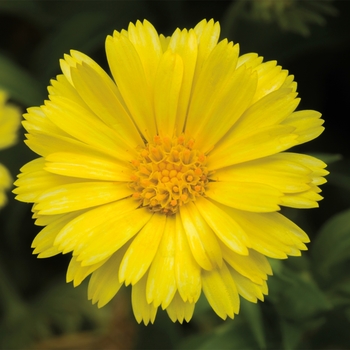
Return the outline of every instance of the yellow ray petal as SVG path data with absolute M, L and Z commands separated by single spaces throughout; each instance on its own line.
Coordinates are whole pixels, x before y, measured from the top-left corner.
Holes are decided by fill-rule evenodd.
M 243 114 L 226 137 L 233 138 L 241 137 L 252 132 L 250 131 L 266 127 L 276 125 L 288 117 L 295 109 L 301 100 L 296 98 L 297 94 L 290 89 L 280 89 L 265 96 L 249 107 Z
M 147 302 L 152 303 L 156 308 L 161 304 L 163 309 L 167 308 L 175 295 L 177 289 L 175 275 L 175 270 L 176 236 L 176 220 L 174 216 L 169 216 L 166 221 L 166 225 L 164 229 L 164 233 L 152 264 L 149 270 L 146 291 Z
M 71 137 L 45 134 L 45 133 L 35 131 L 31 131 L 30 134 L 26 134 L 27 140 L 25 141 L 26 145 L 36 153 L 40 155 L 45 157 L 52 153 L 63 152 L 73 152 L 89 154 L 90 156 L 95 155 L 99 157 L 105 157 L 106 153 L 102 151 L 96 149 L 92 146 L 86 144 Z M 115 160 L 118 162 L 118 159 Z
M 181 57 L 183 64 L 183 71 L 181 89 L 179 95 L 179 99 L 175 123 L 175 131 L 179 134 L 184 131 L 185 122 L 188 110 L 188 106 L 190 100 L 194 74 L 197 60 L 198 46 L 197 38 L 194 30 L 184 30 L 176 29 L 170 39 L 168 48 Z
M 168 47 L 171 37 L 169 36 L 165 37 L 162 33 L 161 35 L 160 33 L 159 38 L 162 49 L 163 52 L 167 51 Z
M 52 79 L 50 82 L 51 84 L 48 88 L 49 96 L 61 96 L 67 98 L 77 104 L 82 104 L 85 108 L 89 108 L 88 107 L 75 88 L 72 84 L 66 77 L 64 74 L 56 75 L 56 79 Z
M 198 78 L 198 82 L 194 90 L 188 114 L 186 125 L 186 133 L 190 134 L 196 141 L 196 146 L 200 148 L 203 152 L 207 152 L 227 131 L 236 121 L 249 105 L 255 90 L 256 82 L 250 71 L 247 71 L 245 67 L 235 70 L 239 49 L 237 45 L 233 46 L 225 41 L 222 41 L 212 52 L 206 63 L 203 67 L 202 73 Z
M 158 249 L 159 244 L 162 238 L 163 233 L 166 221 L 166 215 L 159 215 L 155 214 L 152 217 L 137 235 L 130 245 L 122 260 L 119 272 L 119 279 L 127 285 L 131 284 L 134 285 L 139 281 L 146 272 L 151 264 Z
M 254 69 L 258 75 L 258 83 L 255 95 L 253 101 L 253 103 L 257 101 L 268 94 L 279 89 L 284 83 L 288 75 L 288 70 L 282 70 L 282 67 L 275 65 L 278 63 L 275 61 L 268 61 L 258 65 Z
M 265 280 L 262 285 L 254 283 L 250 280 L 239 273 L 229 266 L 229 270 L 236 285 L 239 295 L 251 302 L 256 303 L 258 299 L 262 301 L 264 300 L 264 294 L 266 295 L 267 294 L 266 287 L 267 286 Z
M 188 242 L 193 255 L 197 262 L 203 269 L 210 270 L 222 264 L 222 259 L 221 250 L 215 234 L 201 216 L 196 207 L 192 202 L 190 202 L 180 208 L 180 214 L 182 223 L 187 236 Z
M 134 148 L 139 145 L 143 145 L 142 139 L 137 129 L 130 116 L 119 99 L 116 86 L 111 84 L 107 85 L 99 74 L 89 66 L 85 64 L 83 64 L 71 69 L 72 79 L 77 90 L 82 98 L 89 107 L 100 119 L 114 130 L 117 137 L 121 140 L 129 147 Z M 110 86 L 114 86 L 113 90 Z
M 238 314 L 239 310 L 240 303 L 238 294 L 236 286 L 234 281 L 225 263 L 223 263 L 221 268 L 208 271 L 203 270 L 202 275 L 203 291 L 209 303 L 218 316 L 225 320 L 229 316 L 230 318 L 234 318 L 234 314 Z
M 118 278 L 118 271 L 121 261 L 127 247 L 123 247 L 112 255 L 111 257 L 92 273 L 89 283 L 88 288 L 88 298 L 94 304 L 98 301 L 98 307 L 100 308 L 107 304 L 116 294 L 119 290 L 122 285 Z
M 252 248 L 258 252 L 269 257 L 281 259 L 285 258 L 296 249 L 299 250 L 305 250 L 306 248 L 305 243 L 309 242 L 309 239 L 305 232 L 292 222 L 279 213 L 251 213 L 243 211 L 238 211 L 228 207 L 227 210 L 230 214 L 246 232 L 251 240 Z
M 96 263 L 111 255 L 115 251 L 125 244 L 133 235 L 137 233 L 150 218 L 151 214 L 144 210 L 135 210 L 139 204 L 134 199 L 126 199 L 111 203 L 89 210 L 67 224 L 58 234 L 55 243 L 65 253 L 74 250 L 74 255 L 82 254 L 78 260 L 82 261 L 82 265 L 88 265 Z M 133 223 L 137 218 L 139 221 Z
M 20 169 L 24 172 L 20 174 L 14 184 L 17 186 L 13 191 L 17 196 L 16 197 L 17 200 L 25 202 L 36 202 L 39 197 L 46 191 L 50 190 L 54 187 L 66 185 L 71 184 L 76 181 L 76 179 L 65 177 L 50 173 L 44 170 L 38 170 L 44 166 L 44 158 L 39 158 L 27 164 L 33 165 L 33 170 L 25 170 L 30 168 L 28 167 Z
M 158 134 L 163 137 L 165 136 L 172 137 L 174 132 L 176 120 L 177 112 L 179 105 L 179 97 L 183 75 L 183 62 L 180 56 L 169 51 L 164 53 L 160 62 L 155 79 L 154 90 L 154 105 Z
M 46 116 L 41 107 L 32 107 L 27 109 L 27 112 L 23 116 L 25 120 L 22 123 L 23 127 L 29 132 L 35 131 L 39 133 L 48 135 L 53 136 L 67 137 L 69 135 L 58 127 Z
M 272 271 L 268 261 L 265 256 L 251 249 L 249 251 L 249 255 L 245 256 L 240 255 L 235 253 L 230 250 L 226 246 L 222 246 L 224 260 L 233 268 L 239 273 L 253 282 L 257 284 L 262 285 L 263 281 L 267 279 L 267 274 L 272 274 Z
M 297 140 L 299 144 L 307 142 L 319 136 L 324 130 L 323 124 L 324 120 L 320 118 L 321 114 L 318 112 L 311 110 L 303 110 L 295 112 L 288 117 L 283 123 L 283 125 L 290 125 L 296 128 L 294 132 L 299 135 Z
M 277 125 L 275 126 L 267 127 L 256 131 L 252 131 L 250 134 L 240 138 L 226 138 L 216 147 L 210 153 L 210 157 L 208 157 L 208 168 L 212 170 L 252 160 L 264 157 L 281 152 L 289 148 L 298 144 L 297 139 L 298 135 L 294 133 L 295 128 L 287 126 Z
M 132 286 L 132 297 L 131 295 L 132 303 L 132 307 L 134 315 L 138 323 L 144 322 L 146 326 L 149 322 L 153 323 L 155 319 L 158 307 L 154 307 L 152 303 L 147 303 L 146 296 L 146 286 L 148 275 L 147 277 L 147 273 L 139 282 Z
M 198 45 L 198 49 L 197 62 L 194 75 L 193 82 L 193 87 L 196 84 L 198 77 L 201 73 L 203 65 L 212 51 L 216 47 L 220 34 L 220 26 L 219 22 L 216 22 L 212 19 L 208 21 L 204 19 L 195 26 L 194 31 L 197 37 Z
M 126 214 L 118 220 L 112 218 L 105 223 L 99 226 L 94 230 L 93 235 L 87 239 L 83 239 L 81 245 L 74 250 L 73 254 L 77 255 L 77 259 L 82 262 L 82 265 L 87 265 L 94 264 L 104 259 L 112 254 L 119 249 L 136 234 L 148 222 L 152 215 L 146 211 L 142 210 L 135 210 L 134 212 Z
M 129 161 L 136 155 L 135 151 L 128 148 L 118 137 L 115 131 L 98 119 L 91 111 L 86 109 L 82 106 L 74 103 L 63 97 L 51 96 L 51 101 L 46 101 L 46 105 L 42 107 L 45 114 L 60 128 L 78 140 L 118 159 Z
M 39 215 L 54 215 L 97 206 L 116 201 L 118 200 L 132 195 L 132 190 L 127 187 L 125 183 L 109 182 L 79 182 L 53 187 L 43 193 L 36 199 L 37 203 L 35 207 Z
M 78 213 L 71 213 L 59 217 L 44 228 L 40 231 L 34 239 L 31 246 L 34 248 L 33 254 L 39 254 L 38 258 L 48 257 L 46 251 L 54 247 L 55 249 L 51 251 L 52 253 L 56 251 L 56 254 L 49 255 L 51 256 L 55 255 L 61 252 L 54 244 L 57 235 L 60 231 L 65 225 L 76 217 L 77 217 Z
M 129 24 L 127 33 L 130 41 L 133 45 L 136 50 L 141 61 L 146 79 L 148 83 L 148 86 L 152 86 L 154 81 L 157 69 L 162 52 L 159 36 L 156 30 L 152 24 L 145 19 L 143 22 L 137 21 L 135 26 L 132 22 Z
M 46 158 L 46 163 L 44 169 L 49 172 L 61 175 L 82 178 L 109 181 L 130 181 L 131 174 L 131 170 L 128 168 L 126 163 L 119 163 L 115 160 L 111 158 L 83 153 L 67 152 L 59 152 L 50 154 Z
M 152 93 L 151 88 L 148 84 L 143 66 L 140 58 L 134 46 L 126 36 L 121 34 L 113 37 L 108 36 L 106 40 L 106 50 L 108 62 L 114 78 L 134 121 L 142 135 L 150 142 L 157 133 L 152 103 Z
M 312 171 L 299 163 L 287 161 L 273 155 L 268 157 L 239 164 L 217 170 L 211 177 L 212 180 L 224 182 L 240 182 L 243 186 L 246 182 L 248 187 L 250 183 L 258 183 L 267 185 L 275 188 L 284 193 L 291 193 L 305 191 L 309 189 L 312 181 Z
M 317 158 L 308 155 L 296 153 L 285 152 L 283 153 L 277 154 L 272 157 L 275 159 L 290 162 L 300 164 L 300 165 L 308 168 L 312 172 L 311 176 L 316 178 L 325 176 L 330 173 L 328 171 L 324 169 L 327 165 L 324 162 Z
M 257 53 L 247 53 L 240 56 L 239 56 L 237 64 L 237 68 L 244 64 L 247 68 L 255 68 L 262 63 L 263 59 L 264 58 L 260 56 L 259 57 Z
M 233 251 L 239 254 L 248 255 L 248 249 L 246 248 L 250 246 L 249 239 L 245 232 L 232 218 L 229 214 L 217 206 L 212 202 L 204 197 L 196 199 L 195 205 L 201 214 L 208 224 L 223 243 Z
M 320 206 L 318 205 L 320 204 L 316 203 L 324 198 L 318 194 L 320 190 L 315 186 L 311 186 L 310 190 L 298 193 L 288 193 L 283 196 L 281 200 L 281 205 L 290 207 L 295 208 L 315 208 Z
M 280 209 L 281 200 L 283 193 L 273 187 L 264 184 L 245 182 L 225 182 L 210 182 L 206 191 L 206 195 L 210 198 L 229 207 L 252 212 L 272 212 Z
M 76 260 L 76 257 L 73 256 L 69 264 L 66 275 L 66 282 L 68 283 L 72 281 L 73 281 L 74 288 L 75 287 L 79 286 L 84 279 L 93 272 L 103 265 L 107 260 L 103 260 L 100 262 L 96 264 L 88 266 L 81 266 L 81 263 Z
M 184 302 L 179 294 L 180 293 L 176 293 L 170 304 L 166 309 L 167 312 L 170 318 L 173 322 L 179 321 L 182 324 L 185 319 L 188 323 L 192 317 L 194 311 L 195 305 L 195 303 Z
M 175 249 L 175 274 L 178 291 L 182 299 L 191 303 L 197 302 L 201 292 L 201 269 L 200 267 L 194 258 L 192 253 L 179 215 L 176 215 L 176 220 Z

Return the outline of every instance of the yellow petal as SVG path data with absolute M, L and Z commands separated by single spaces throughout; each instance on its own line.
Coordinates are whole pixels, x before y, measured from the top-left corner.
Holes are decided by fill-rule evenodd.
M 35 207 L 39 215 L 50 215 L 59 214 L 92 207 L 112 202 L 132 195 L 132 190 L 127 187 L 125 183 L 107 182 L 79 182 L 53 187 L 40 195 L 36 199 L 37 203 Z
M 246 182 L 228 182 L 224 181 L 222 182 L 210 182 L 206 191 L 206 195 L 210 198 L 229 207 L 252 212 L 272 212 L 280 209 L 281 200 L 283 193 L 271 186 L 263 184 Z
M 294 193 L 286 194 L 282 197 L 281 201 L 281 205 L 290 207 L 295 208 L 316 208 L 320 206 L 318 205 L 320 204 L 316 203 L 324 198 L 318 194 L 319 190 L 317 186 L 312 186 L 310 190 L 298 193 Z
M 323 132 L 324 128 L 322 125 L 325 121 L 319 117 L 322 115 L 318 112 L 311 110 L 303 110 L 295 112 L 288 117 L 283 123 L 283 125 L 290 125 L 296 128 L 294 132 L 299 135 L 297 140 L 299 144 L 307 142 L 317 137 Z
M 155 120 L 153 111 L 151 87 L 148 84 L 142 62 L 134 46 L 126 36 L 121 34 L 113 37 L 108 36 L 106 42 L 106 50 L 108 62 L 114 78 L 127 107 L 130 112 L 133 119 L 140 132 L 148 141 L 152 141 L 153 137 L 157 134 Z
M 25 142 L 28 147 L 36 153 L 40 155 L 45 157 L 52 153 L 63 152 L 72 152 L 82 153 L 104 157 L 106 155 L 104 151 L 97 150 L 92 146 L 86 144 L 73 138 L 65 136 L 51 135 L 40 132 L 35 131 L 31 131 L 30 134 L 26 134 L 27 139 Z
M 160 136 L 165 137 L 163 136 L 173 137 L 179 103 L 179 97 L 183 75 L 183 63 L 181 58 L 179 55 L 175 54 L 169 50 L 164 53 L 160 62 L 155 79 L 154 96 L 154 106 L 158 132 Z
M 293 193 L 309 190 L 312 180 L 312 173 L 310 169 L 299 163 L 279 158 L 277 154 L 267 157 L 220 169 L 214 173 L 211 177 L 212 180 L 224 182 L 239 182 L 243 184 L 256 183 L 264 184 L 275 188 L 284 193 Z
M 35 132 L 48 135 L 55 137 L 60 136 L 66 137 L 69 135 L 54 124 L 46 115 L 43 111 L 41 107 L 32 107 L 27 109 L 27 113 L 23 115 L 25 119 L 22 123 L 25 129 L 29 132 Z
M 159 244 L 162 238 L 163 233 L 166 221 L 166 215 L 153 215 L 152 217 L 137 235 L 130 245 L 126 253 L 123 258 L 119 271 L 119 278 L 121 282 L 125 282 L 126 286 L 130 284 L 134 285 L 139 281 L 146 272 L 151 264 L 158 249 Z
M 61 230 L 56 239 L 55 244 L 65 253 L 74 250 L 73 254 L 77 256 L 78 261 L 81 261 L 83 266 L 94 264 L 108 257 L 120 248 L 142 228 L 152 215 L 145 210 L 135 210 L 138 205 L 137 201 L 130 199 L 127 199 L 104 205 L 88 211 L 70 222 Z
M 209 226 L 204 220 L 193 203 L 190 202 L 180 208 L 180 214 L 182 223 L 187 236 L 188 242 L 193 255 L 197 262 L 203 269 L 210 270 L 222 264 L 222 259 L 221 250 L 215 234 Z
M 198 45 L 197 38 L 194 30 L 184 30 L 176 29 L 170 39 L 168 46 L 169 49 L 181 57 L 183 64 L 183 69 L 181 89 L 179 95 L 179 99 L 175 123 L 175 133 L 180 134 L 183 132 L 189 104 L 193 82 L 193 78 L 197 61 Z
M 243 114 L 226 137 L 234 138 L 241 137 L 251 132 L 251 130 L 255 130 L 266 127 L 276 125 L 287 118 L 295 109 L 301 100 L 296 98 L 297 94 L 290 89 L 280 89 L 265 96 L 249 107 Z
M 245 232 L 232 218 L 229 214 L 217 206 L 212 202 L 204 197 L 201 197 L 196 200 L 195 204 L 202 216 L 218 237 L 223 243 L 233 251 L 239 254 L 248 255 L 248 249 L 246 248 L 250 246 L 249 239 Z
M 102 307 L 108 303 L 116 294 L 119 290 L 122 285 L 118 278 L 118 271 L 121 261 L 127 247 L 123 247 L 115 253 L 97 269 L 93 272 L 89 282 L 88 291 L 88 298 L 94 304 L 98 301 L 98 308 Z
M 220 34 L 220 26 L 219 22 L 216 22 L 212 19 L 208 21 L 204 19 L 195 26 L 194 31 L 197 37 L 198 45 L 198 49 L 197 62 L 194 76 L 193 81 L 193 87 L 196 84 L 198 77 L 201 73 L 203 65 L 212 51 L 216 47 Z
M 42 158 L 39 158 L 27 163 L 25 167 L 21 168 L 22 173 L 18 177 L 14 184 L 18 187 L 13 190 L 13 193 L 17 194 L 16 199 L 20 201 L 27 202 L 36 202 L 39 197 L 46 191 L 50 190 L 55 187 L 62 185 L 66 185 L 71 184 L 76 181 L 76 179 L 65 177 L 50 173 L 44 170 L 42 170 L 46 161 Z
M 236 285 L 239 295 L 251 302 L 256 303 L 258 299 L 262 301 L 264 300 L 264 294 L 267 294 L 266 287 L 267 286 L 265 280 L 262 285 L 254 283 L 250 280 L 239 273 L 229 266 L 229 270 Z
M 89 110 L 80 105 L 74 103 L 64 97 L 51 96 L 51 101 L 46 101 L 46 105 L 42 107 L 45 114 L 60 128 L 78 140 L 104 153 L 112 156 L 118 159 L 129 161 L 136 155 L 135 151 L 128 148 L 118 137 L 115 131 L 101 121 Z
M 96 264 L 88 266 L 81 266 L 81 263 L 76 260 L 76 257 L 72 257 L 69 264 L 66 275 L 66 282 L 68 283 L 72 281 L 73 281 L 74 288 L 75 287 L 79 286 L 84 279 L 89 275 L 100 267 L 105 263 L 107 259 L 100 262 Z
M 239 67 L 244 64 L 247 68 L 255 68 L 261 64 L 264 58 L 255 53 L 248 53 L 240 56 L 239 56 L 237 64 L 237 67 Z
M 118 96 L 117 86 L 110 84 L 106 84 L 103 78 L 94 70 L 90 66 L 83 64 L 72 68 L 72 77 L 75 87 L 79 94 L 87 105 L 103 122 L 114 130 L 117 137 L 128 147 L 134 148 L 143 144 L 142 139 L 128 112 L 125 109 Z
M 186 125 L 186 133 L 190 134 L 196 141 L 196 146 L 205 152 L 212 148 L 236 121 L 249 105 L 255 90 L 256 82 L 250 71 L 247 71 L 245 67 L 235 70 L 238 54 L 238 46 L 232 46 L 232 42 L 228 44 L 223 40 L 212 52 L 206 63 L 203 67 L 202 73 L 198 78 L 198 82 L 194 90 L 188 114 Z
M 170 304 L 166 309 L 167 312 L 170 318 L 173 322 L 179 321 L 182 324 L 185 319 L 188 323 L 191 319 L 194 311 L 195 305 L 195 303 L 186 302 L 182 300 L 181 296 L 177 293 L 176 293 Z
M 46 163 L 44 169 L 49 172 L 61 175 L 74 177 L 108 181 L 130 181 L 131 171 L 126 165 L 125 163 L 119 163 L 115 160 L 111 158 L 83 153 L 67 152 L 57 152 L 46 157 Z
M 146 291 L 147 303 L 153 303 L 156 308 L 161 304 L 163 309 L 167 308 L 175 295 L 177 289 L 175 275 L 175 270 L 176 236 L 176 221 L 174 216 L 169 216 L 166 221 L 166 225 L 164 229 L 164 233 L 154 259 L 149 270 Z
M 148 85 L 152 87 L 157 69 L 162 52 L 159 36 L 156 30 L 152 24 L 145 19 L 143 22 L 137 21 L 135 26 L 132 22 L 129 24 L 127 33 L 130 41 L 133 45 L 136 50 L 141 61 Z
M 257 101 L 268 94 L 279 89 L 284 83 L 288 75 L 288 70 L 282 70 L 281 66 L 277 66 L 277 61 L 268 61 L 261 64 L 254 68 L 258 75 L 258 83 L 256 91 L 253 102 Z
M 294 132 L 295 128 L 281 125 L 274 126 L 263 128 L 257 131 L 253 131 L 244 137 L 235 139 L 225 138 L 221 144 L 217 147 L 215 147 L 208 158 L 208 168 L 212 170 L 264 157 L 281 152 L 297 144 L 297 136 Z
M 305 250 L 306 248 L 305 243 L 309 241 L 308 237 L 305 232 L 292 222 L 279 213 L 251 213 L 244 211 L 238 211 L 228 207 L 227 210 L 230 214 L 246 232 L 250 239 L 252 247 L 256 251 L 269 257 L 281 259 L 285 258 L 296 249 L 299 250 Z
M 51 84 L 48 88 L 49 96 L 61 96 L 67 98 L 77 104 L 81 104 L 82 105 L 86 108 L 88 107 L 75 88 L 72 84 L 66 77 L 64 74 L 56 75 L 56 79 L 52 79 L 50 82 Z
M 138 323 L 144 322 L 145 325 L 148 325 L 149 322 L 153 323 L 155 319 L 158 307 L 154 307 L 152 303 L 147 303 L 146 297 L 146 293 L 147 273 L 139 282 L 132 286 L 132 307 L 134 315 Z
M 32 248 L 36 248 L 35 249 L 32 254 L 38 254 L 40 258 L 44 257 L 48 257 L 47 252 L 50 248 L 51 253 L 57 252 L 49 256 L 52 256 L 58 254 L 61 252 L 54 244 L 57 235 L 64 226 L 78 215 L 78 213 L 71 213 L 59 217 L 44 228 L 40 231 L 34 239 L 32 243 Z M 53 247 L 56 249 L 51 249 Z
M 221 268 L 208 271 L 203 270 L 202 275 L 203 291 L 209 303 L 218 316 L 225 320 L 229 316 L 230 318 L 234 318 L 234 314 L 238 314 L 239 310 L 240 303 L 238 294 L 236 286 L 234 281 L 225 263 L 223 263 Z
M 201 292 L 201 269 L 200 267 L 194 258 L 191 250 L 179 215 L 176 215 L 176 220 L 175 249 L 175 274 L 178 291 L 182 299 L 191 303 L 197 302 Z
M 249 251 L 249 255 L 243 256 L 229 250 L 226 246 L 222 246 L 224 260 L 233 268 L 239 273 L 253 282 L 257 284 L 262 285 L 263 281 L 267 279 L 267 274 L 272 274 L 272 271 L 268 261 L 264 255 L 255 251 L 251 249 Z

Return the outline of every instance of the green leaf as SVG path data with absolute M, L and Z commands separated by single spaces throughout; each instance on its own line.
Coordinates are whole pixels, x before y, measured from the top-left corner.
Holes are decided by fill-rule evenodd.
M 326 164 L 330 164 L 338 161 L 342 159 L 343 158 L 341 154 L 323 153 L 308 153 L 312 156 L 320 159 L 326 163 Z
M 25 106 L 28 106 L 38 104 L 42 101 L 42 90 L 39 83 L 26 71 L 4 56 L 0 54 L 0 87 L 8 92 L 12 98 Z
M 304 331 L 303 327 L 300 324 L 291 322 L 281 318 L 280 323 L 282 335 L 282 340 L 284 347 L 285 350 L 291 350 L 296 349 L 296 348 L 299 343 L 301 338 Z
M 341 263 L 349 259 L 350 259 L 350 209 L 349 209 L 334 216 L 325 223 L 313 243 L 312 251 L 312 255 L 317 265 L 318 270 L 324 275 L 330 274 L 332 268 Z
M 241 309 L 240 314 L 242 314 L 249 326 L 256 341 L 261 349 L 266 349 L 266 341 L 261 310 L 260 304 L 254 304 L 243 299 L 241 299 Z
M 276 275 L 270 278 L 269 282 L 270 290 L 269 296 L 266 298 L 274 304 L 279 314 L 284 318 L 300 322 L 309 320 L 330 309 L 332 306 L 324 293 L 313 280 L 308 271 L 294 271 L 286 267 L 284 267 L 283 271 Z
M 333 185 L 337 187 L 350 191 L 350 174 L 346 174 L 336 171 L 332 171 L 330 176 L 329 177 L 328 182 Z
M 223 324 L 215 328 L 211 331 L 207 333 L 193 336 L 187 338 L 176 348 L 179 350 L 211 350 L 215 349 L 226 350 L 242 349 L 247 350 L 254 350 L 258 349 L 258 345 L 256 344 L 249 328 L 243 323 L 238 320 L 226 320 Z
M 69 53 L 70 49 L 82 50 L 85 54 L 98 46 L 103 47 L 106 34 L 106 30 L 105 26 L 108 18 L 108 14 L 103 12 L 84 12 L 75 15 L 67 19 L 59 25 L 55 31 L 44 41 L 34 55 L 34 62 L 38 62 L 35 68 L 45 80 L 56 75 L 59 68 L 59 59 L 62 58 L 65 53 Z

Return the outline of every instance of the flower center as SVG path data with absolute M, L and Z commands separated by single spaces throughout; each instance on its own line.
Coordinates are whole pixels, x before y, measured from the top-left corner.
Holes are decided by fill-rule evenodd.
M 156 136 L 153 143 L 148 145 L 140 150 L 138 158 L 132 161 L 132 165 L 134 169 L 131 179 L 130 187 L 135 191 L 133 197 L 140 201 L 140 205 L 146 207 L 153 212 L 159 212 L 170 215 L 176 213 L 180 206 L 194 200 L 198 195 L 204 195 L 206 186 L 208 182 L 208 171 L 205 165 L 206 158 L 204 154 L 193 148 L 194 142 L 192 139 L 185 143 L 185 135 L 172 138 Z

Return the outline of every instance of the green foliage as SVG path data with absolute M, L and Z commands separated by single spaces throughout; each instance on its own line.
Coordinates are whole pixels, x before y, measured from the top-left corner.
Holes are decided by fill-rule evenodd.
M 8 91 L 9 95 L 21 104 L 26 105 L 38 104 L 43 98 L 42 92 L 46 90 L 41 88 L 38 82 L 27 72 L 22 68 L 15 64 L 9 59 L 4 56 L 0 55 L 0 88 Z

